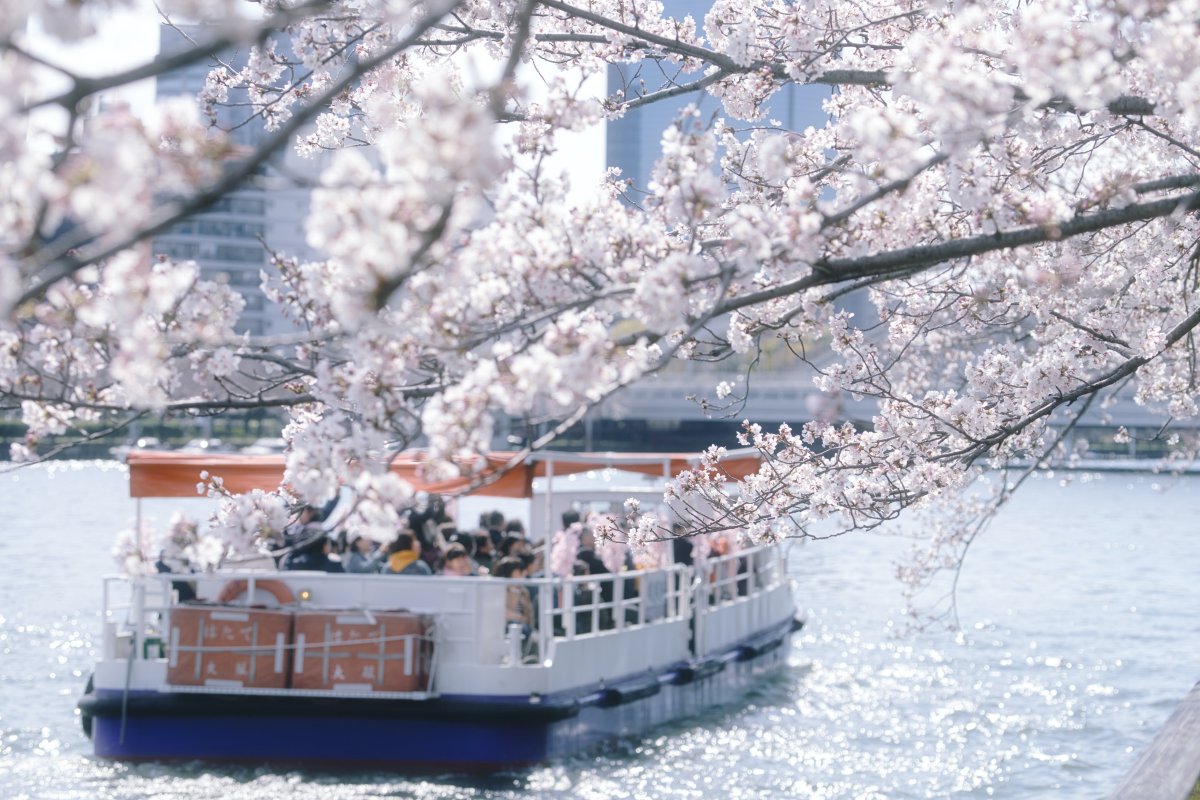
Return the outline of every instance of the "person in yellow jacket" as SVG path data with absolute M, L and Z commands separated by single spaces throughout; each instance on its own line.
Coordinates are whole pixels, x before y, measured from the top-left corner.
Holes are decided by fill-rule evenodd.
M 405 532 L 398 535 L 390 547 L 385 572 L 391 574 L 416 575 L 431 575 L 432 571 L 428 564 L 421 558 L 420 544 L 412 533 Z

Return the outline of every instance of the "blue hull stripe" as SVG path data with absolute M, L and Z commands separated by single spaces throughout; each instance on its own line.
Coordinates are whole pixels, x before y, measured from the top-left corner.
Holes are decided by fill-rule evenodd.
M 123 699 L 119 691 L 87 695 L 79 704 L 85 715 L 92 715 L 95 755 L 124 760 L 201 760 L 349 768 L 383 766 L 421 772 L 492 771 L 579 752 L 617 736 L 636 735 L 656 725 L 697 714 L 717 705 L 735 701 L 752 685 L 783 666 L 791 629 L 786 628 L 737 647 L 720 657 L 671 668 L 656 676 L 640 676 L 610 687 L 546 698 L 537 703 L 511 698 L 442 698 L 424 701 L 350 700 L 318 698 L 141 693 Z

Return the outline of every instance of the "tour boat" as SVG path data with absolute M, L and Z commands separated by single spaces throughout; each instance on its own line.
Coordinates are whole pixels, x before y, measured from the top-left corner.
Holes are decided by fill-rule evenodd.
M 221 569 L 203 574 L 104 579 L 101 655 L 78 707 L 97 756 L 121 760 L 188 760 L 344 768 L 372 767 L 417 772 L 487 772 L 536 764 L 736 701 L 753 685 L 784 666 L 798 619 L 783 545 L 769 545 L 711 557 L 697 564 L 572 577 L 526 578 L 333 574 L 320 572 Z M 627 488 L 565 492 L 557 485 L 585 473 L 669 476 L 690 465 L 678 455 L 537 453 L 476 492 L 531 500 L 531 539 L 540 541 L 564 508 L 597 508 L 603 495 L 621 504 Z M 194 496 L 202 470 L 234 491 L 278 486 L 284 465 L 280 457 L 134 452 L 128 454 L 132 497 Z M 537 610 L 530 634 L 505 621 L 506 593 L 510 585 L 526 585 Z M 421 483 L 413 461 L 401 456 L 392 467 L 426 491 L 445 491 L 449 485 Z M 724 462 L 731 475 L 745 474 L 757 464 L 747 453 Z M 183 578 L 197 597 L 181 603 L 176 583 Z

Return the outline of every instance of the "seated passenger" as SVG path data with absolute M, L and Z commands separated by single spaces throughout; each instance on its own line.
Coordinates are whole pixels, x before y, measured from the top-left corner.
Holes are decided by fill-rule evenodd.
M 345 572 L 340 562 L 330 559 L 331 542 L 328 536 L 320 535 L 314 539 L 298 544 L 283 560 L 281 569 L 288 570 L 320 571 L 334 573 Z
M 168 559 L 164 552 L 160 552 L 159 557 L 154 564 L 157 574 L 167 574 L 192 572 L 185 559 Z M 171 583 L 172 589 L 176 591 L 178 602 L 183 603 L 190 602 L 196 599 L 195 585 L 192 581 L 174 580 Z
M 345 563 L 345 571 L 352 573 L 378 573 L 382 569 L 387 552 L 384 548 L 377 546 L 375 542 L 366 536 L 359 536 L 352 540 Z
M 479 532 L 474 535 L 475 545 L 475 550 L 474 559 L 481 569 L 489 572 L 495 560 L 492 542 L 489 536 L 486 532 Z
M 385 572 L 392 574 L 415 575 L 432 575 L 432 570 L 426 562 L 421 559 L 420 543 L 412 533 L 405 532 L 400 534 L 388 549 L 387 565 Z
M 283 530 L 285 546 L 308 540 L 314 536 L 324 532 L 323 525 L 323 519 L 321 510 L 311 505 L 305 504 L 296 509 L 296 516 Z
M 532 548 L 529 542 L 521 536 L 509 535 L 503 538 L 500 544 L 499 551 L 501 558 L 514 557 L 519 557 L 524 554 L 531 554 Z
M 506 627 L 513 623 L 522 625 L 522 635 L 526 637 L 532 632 L 534 619 L 532 601 L 527 587 L 520 585 L 512 585 L 507 588 L 505 621 Z M 493 577 L 522 580 L 526 577 L 523 563 L 518 558 L 511 557 L 502 559 L 496 563 L 492 572 Z
M 462 577 L 471 576 L 475 574 L 471 560 L 465 548 L 461 544 L 454 543 L 447 548 L 439 575 Z

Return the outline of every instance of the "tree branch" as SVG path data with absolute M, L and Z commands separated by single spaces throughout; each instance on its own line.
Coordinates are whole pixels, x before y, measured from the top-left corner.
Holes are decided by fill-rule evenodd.
M 102 243 L 90 248 L 85 246 L 77 256 L 70 252 L 81 244 L 77 241 L 66 242 L 37 258 L 22 263 L 22 271 L 32 275 L 49 272 L 23 291 L 17 305 L 40 297 L 50 286 L 86 266 L 113 256 L 140 241 L 161 232 L 174 223 L 203 209 L 240 185 L 264 164 L 329 103 L 365 74 L 413 46 L 441 17 L 431 16 L 419 22 L 409 34 L 376 56 L 358 62 L 343 76 L 307 105 L 302 107 L 247 159 L 238 163 L 217 182 L 201 190 L 186 200 L 168 205 L 148 219 L 140 228 L 110 244 Z M 448 14 L 463 1 L 458 0 L 441 15 Z
M 86 97 L 191 65 L 233 45 L 249 41 L 261 42 L 267 34 L 285 27 L 331 5 L 331 0 L 307 0 L 295 6 L 275 11 L 271 16 L 256 25 L 248 20 L 244 23 L 252 26 L 250 30 L 240 29 L 235 32 L 220 34 L 181 52 L 168 56 L 162 56 L 148 63 L 120 72 L 97 78 L 76 75 L 64 68 L 46 64 L 70 77 L 74 85 L 65 92 L 35 101 L 21 108 L 18 113 L 24 114 L 41 107 L 56 105 L 71 109 Z
M 1029 226 L 992 234 L 982 234 L 933 244 L 914 246 L 855 258 L 825 258 L 814 263 L 812 272 L 804 277 L 763 291 L 745 294 L 723 304 L 717 313 L 727 313 L 816 287 L 865 278 L 880 280 L 902 274 L 911 274 L 943 262 L 1052 241 L 1057 241 L 1130 223 L 1161 218 L 1182 212 L 1193 212 L 1200 208 L 1200 192 L 1078 216 L 1061 224 Z

